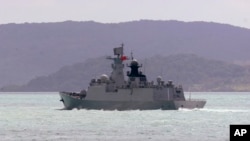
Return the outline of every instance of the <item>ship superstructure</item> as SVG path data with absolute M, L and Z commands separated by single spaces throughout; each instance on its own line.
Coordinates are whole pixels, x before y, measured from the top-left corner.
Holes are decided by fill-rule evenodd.
M 112 70 L 110 76 L 105 74 L 101 75 L 99 79 L 92 79 L 87 90 L 83 90 L 80 92 L 60 92 L 61 99 L 66 109 L 71 109 L 75 108 L 80 109 L 92 109 L 115 110 L 136 110 L 134 109 L 147 110 L 159 109 L 168 110 L 175 110 L 181 108 L 203 108 L 206 102 L 205 100 L 197 100 L 185 99 L 183 89 L 181 85 L 175 86 L 172 81 L 164 82 L 159 75 L 155 84 L 152 80 L 150 83 L 147 79 L 146 75 L 142 73 L 139 69 L 143 65 L 140 65 L 132 56 L 130 59 L 130 64 L 126 67 L 130 67 L 130 71 L 126 71 L 127 76 L 127 80 L 125 80 L 124 69 L 125 66 L 123 62 L 129 58 L 123 55 L 123 43 L 122 46 L 114 49 L 114 57 L 106 57 L 114 62 L 111 64 Z

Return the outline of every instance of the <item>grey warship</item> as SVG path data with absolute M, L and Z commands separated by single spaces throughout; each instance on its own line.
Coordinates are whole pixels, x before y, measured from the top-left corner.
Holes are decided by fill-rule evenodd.
M 164 82 L 160 76 L 157 76 L 156 83 L 147 81 L 147 76 L 138 69 L 142 66 L 132 57 L 129 58 L 123 55 L 123 44 L 121 47 L 117 47 L 113 49 L 114 53 L 114 57 L 106 57 L 113 61 L 112 67 L 112 71 L 110 76 L 104 74 L 100 76 L 100 78 L 91 80 L 88 88 L 83 90 L 79 92 L 59 92 L 62 101 L 64 105 L 64 109 L 70 110 L 75 108 L 78 109 L 113 110 L 154 110 L 158 109 L 167 110 L 176 110 L 180 108 L 186 108 L 190 109 L 197 108 L 203 108 L 206 103 L 206 100 L 190 99 L 186 99 L 184 93 L 183 89 L 181 85 L 175 86 L 172 81 Z M 126 81 L 123 70 L 125 66 L 123 62 L 126 60 L 130 60 L 130 64 L 126 67 L 130 67 L 131 71 L 127 71 L 127 75 L 128 79 Z

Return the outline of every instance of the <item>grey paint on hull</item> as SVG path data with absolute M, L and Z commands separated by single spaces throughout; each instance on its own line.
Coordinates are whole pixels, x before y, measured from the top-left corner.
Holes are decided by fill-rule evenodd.
M 60 95 L 63 101 L 66 110 L 71 110 L 75 108 L 80 109 L 89 109 L 102 110 L 100 109 L 107 110 L 154 110 L 158 109 L 167 110 L 176 110 L 180 108 L 192 108 L 190 109 L 197 108 L 203 108 L 206 102 L 204 101 L 156 101 L 103 101 L 87 100 L 73 97 L 68 95 L 64 93 L 60 93 Z

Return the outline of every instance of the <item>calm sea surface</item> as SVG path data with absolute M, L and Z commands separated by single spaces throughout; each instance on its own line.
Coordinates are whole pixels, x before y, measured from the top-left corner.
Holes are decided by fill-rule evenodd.
M 34 140 L 32 141 L 41 140 L 81 140 L 94 141 L 98 140 L 131 141 L 191 141 L 229 141 L 229 124 L 250 124 L 250 93 L 244 93 L 240 92 L 228 93 L 227 92 L 219 93 L 201 92 L 203 93 L 192 93 L 192 98 L 203 98 L 208 101 L 204 109 L 198 109 L 190 110 L 186 109 L 166 111 L 159 110 L 133 111 L 114 111 L 92 110 L 59 110 L 64 107 L 60 100 L 58 93 L 0 93 L 0 141 L 11 140 L 15 141 L 18 140 Z

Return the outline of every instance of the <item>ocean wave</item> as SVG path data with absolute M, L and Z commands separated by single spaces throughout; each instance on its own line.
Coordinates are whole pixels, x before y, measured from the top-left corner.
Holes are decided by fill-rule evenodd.
M 238 112 L 242 113 L 246 112 L 247 114 L 249 112 L 250 114 L 250 110 L 246 109 L 215 109 L 205 108 L 201 109 L 197 108 L 193 109 L 180 108 L 179 111 L 187 112 L 196 111 L 212 112 L 219 112 L 223 113 L 228 112 L 233 112 L 240 113 Z
M 223 112 L 221 113 L 229 112 L 233 112 L 237 113 L 241 112 L 239 113 L 246 112 L 250 112 L 250 110 L 246 109 L 211 109 L 203 108 L 205 109 L 200 109 L 200 111 L 214 112 Z

